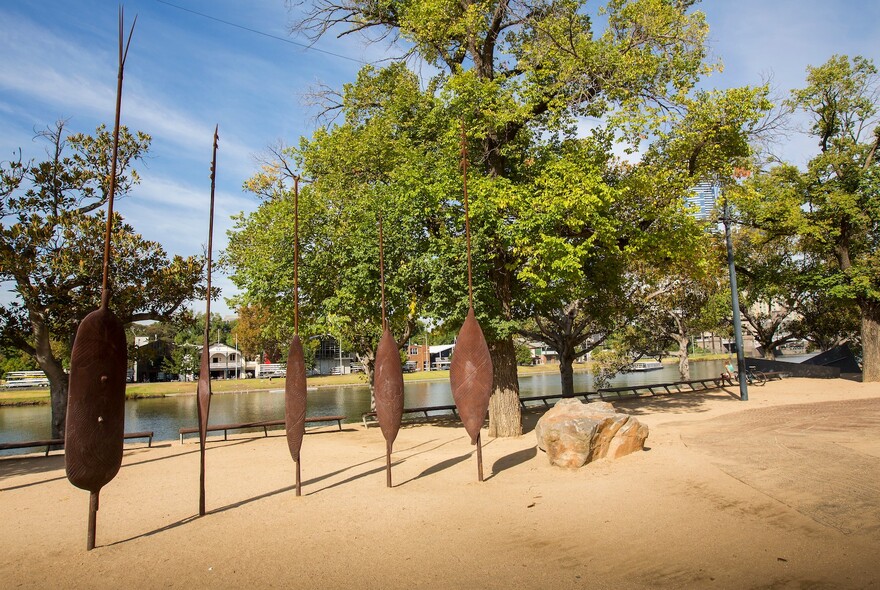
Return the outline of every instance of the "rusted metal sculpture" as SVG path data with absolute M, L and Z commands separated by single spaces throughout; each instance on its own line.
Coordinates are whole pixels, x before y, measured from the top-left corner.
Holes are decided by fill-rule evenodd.
M 299 304 L 298 281 L 299 239 L 298 226 L 299 176 L 294 178 L 294 211 L 295 215 L 294 260 L 294 335 L 289 347 L 287 362 L 287 369 L 285 385 L 285 422 L 288 447 L 292 458 L 296 464 L 296 496 L 301 496 L 301 468 L 300 453 L 305 430 L 305 421 L 307 406 L 307 392 L 306 369 L 302 343 L 299 337 Z
M 462 165 L 469 295 L 469 310 L 458 336 L 450 368 L 450 380 L 453 397 L 463 424 L 477 450 L 478 480 L 483 482 L 483 474 L 480 432 L 487 414 L 493 383 L 493 367 L 487 343 L 474 312 L 472 267 L 471 256 L 471 239 L 469 221 L 469 209 L 467 187 L 467 152 L 465 131 L 462 127 Z
M 100 489 L 114 478 L 120 469 L 123 449 L 125 392 L 127 367 L 127 345 L 122 323 L 109 308 L 110 291 L 109 286 L 110 240 L 113 218 L 113 206 L 115 193 L 123 75 L 124 65 L 134 28 L 135 18 L 127 41 L 124 45 L 123 12 L 119 11 L 119 61 L 116 109 L 107 216 L 104 245 L 102 290 L 100 307 L 86 316 L 79 325 L 72 350 L 68 392 L 68 403 L 65 432 L 65 466 L 68 479 L 75 486 L 90 492 L 90 499 L 87 550 L 95 548 L 97 515 Z
M 404 389 L 402 368 L 397 344 L 388 326 L 386 312 L 384 282 L 384 253 L 382 219 L 380 215 L 379 224 L 380 272 L 382 318 L 383 332 L 379 342 L 375 360 L 374 385 L 377 419 L 386 442 L 386 486 L 392 488 L 391 469 L 391 456 L 393 444 L 399 431 L 402 418 Z
M 206 466 L 205 461 L 205 449 L 211 397 L 210 362 L 210 313 L 211 291 L 212 249 L 217 151 L 219 140 L 219 125 L 217 125 L 214 132 L 211 171 L 211 184 L 207 254 L 207 291 L 204 334 L 199 376 L 197 387 L 197 405 L 199 424 L 200 452 L 200 482 L 199 515 L 204 516 L 206 512 L 205 481 Z

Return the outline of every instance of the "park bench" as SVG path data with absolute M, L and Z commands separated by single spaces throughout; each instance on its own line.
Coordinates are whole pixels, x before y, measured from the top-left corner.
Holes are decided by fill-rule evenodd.
M 285 426 L 285 419 L 276 419 L 272 420 L 216 425 L 208 425 L 207 432 L 216 432 L 223 431 L 224 441 L 228 440 L 228 432 L 232 430 L 257 429 L 262 428 L 264 432 L 264 436 L 268 436 L 268 431 L 270 427 Z M 343 415 L 330 415 L 326 416 L 321 416 L 309 417 L 304 420 L 306 424 L 326 422 L 336 422 L 340 430 L 342 430 L 342 422 L 347 417 Z M 186 427 L 179 429 L 180 443 L 184 443 L 184 435 L 187 434 L 199 433 L 199 427 Z
M 528 406 L 526 402 L 542 402 L 544 406 L 551 407 L 550 400 L 555 400 L 571 398 L 583 398 L 588 402 L 595 398 L 597 394 L 588 392 L 586 393 L 576 393 L 572 395 L 555 394 L 535 396 L 519 397 L 520 406 L 524 409 L 535 406 Z
M 430 418 L 429 412 L 452 412 L 453 415 L 457 415 L 457 407 L 453 404 L 447 405 L 429 406 L 405 408 L 403 410 L 403 414 L 414 413 L 423 413 L 425 418 Z M 362 418 L 365 428 L 368 427 L 368 418 L 374 420 L 378 419 L 376 411 L 362 413 Z
M 47 440 L 25 441 L 0 443 L 0 450 L 29 448 L 46 446 L 45 456 L 47 456 L 53 447 L 58 447 L 63 448 L 64 444 L 64 439 L 45 439 Z M 152 440 L 154 435 L 154 431 L 143 431 L 139 432 L 124 433 L 124 440 L 145 438 L 148 439 L 148 447 L 152 447 Z
M 612 396 L 616 399 L 621 399 L 635 397 L 650 396 L 697 391 L 704 391 L 721 387 L 725 384 L 721 376 L 712 378 L 651 384 L 637 385 L 598 389 L 597 392 L 600 398 L 605 399 Z

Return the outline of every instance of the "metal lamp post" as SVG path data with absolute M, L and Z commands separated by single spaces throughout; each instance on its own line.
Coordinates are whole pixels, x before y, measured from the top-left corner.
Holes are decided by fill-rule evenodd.
M 731 289 L 734 330 L 740 391 L 740 397 L 742 401 L 748 401 L 748 392 L 745 361 L 743 350 L 742 329 L 739 305 L 738 289 L 737 284 L 730 227 L 730 217 L 728 199 L 724 196 L 723 209 L 723 222 L 725 230 L 726 245 Z

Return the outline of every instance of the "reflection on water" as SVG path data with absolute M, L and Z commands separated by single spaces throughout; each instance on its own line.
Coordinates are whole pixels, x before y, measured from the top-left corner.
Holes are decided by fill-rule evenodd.
M 125 431 L 153 430 L 157 440 L 177 439 L 179 427 L 196 426 L 196 396 L 189 395 L 161 398 L 126 401 Z M 284 418 L 284 396 L 282 390 L 234 394 L 217 394 L 212 397 L 209 422 L 216 424 L 276 419 Z M 370 410 L 369 388 L 365 386 L 349 386 L 308 391 L 308 416 L 345 415 L 350 423 L 359 421 L 363 413 Z M 0 408 L 0 442 L 46 439 L 51 435 L 49 405 Z M 448 381 L 406 383 L 404 403 L 407 407 L 453 404 Z M 559 373 L 547 373 L 520 378 L 520 394 L 524 397 L 561 393 Z M 635 385 L 673 381 L 678 379 L 677 365 L 666 365 L 659 370 L 621 375 L 612 380 L 612 386 Z M 723 360 L 691 363 L 691 378 L 696 379 L 715 377 L 723 371 Z M 574 374 L 574 388 L 578 392 L 595 390 L 592 374 L 584 372 Z M 20 451 L 1 451 L 6 454 Z

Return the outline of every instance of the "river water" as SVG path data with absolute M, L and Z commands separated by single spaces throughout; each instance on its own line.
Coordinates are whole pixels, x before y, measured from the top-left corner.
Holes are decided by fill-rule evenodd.
M 125 432 L 154 430 L 156 440 L 178 439 L 178 428 L 197 425 L 196 395 L 169 397 L 126 401 Z M 280 390 L 217 394 L 212 397 L 210 412 L 210 424 L 218 424 L 277 419 L 284 418 L 284 391 Z M 369 388 L 365 386 L 341 386 L 308 391 L 308 416 L 333 415 L 345 415 L 348 422 L 359 422 L 363 413 L 370 410 Z M 47 439 L 51 434 L 49 405 L 0 408 L 0 442 Z M 405 407 L 453 404 L 449 382 L 445 381 L 407 383 L 405 387 Z M 635 385 L 666 382 L 678 380 L 677 365 L 664 365 L 663 369 L 619 375 L 611 381 L 611 386 Z M 522 397 L 559 394 L 561 390 L 559 373 L 545 373 L 520 378 L 520 393 Z M 723 371 L 724 361 L 691 362 L 691 379 L 714 378 Z M 586 372 L 578 372 L 573 375 L 575 392 L 594 391 L 593 375 Z M 25 451 L 0 451 L 4 455 Z

